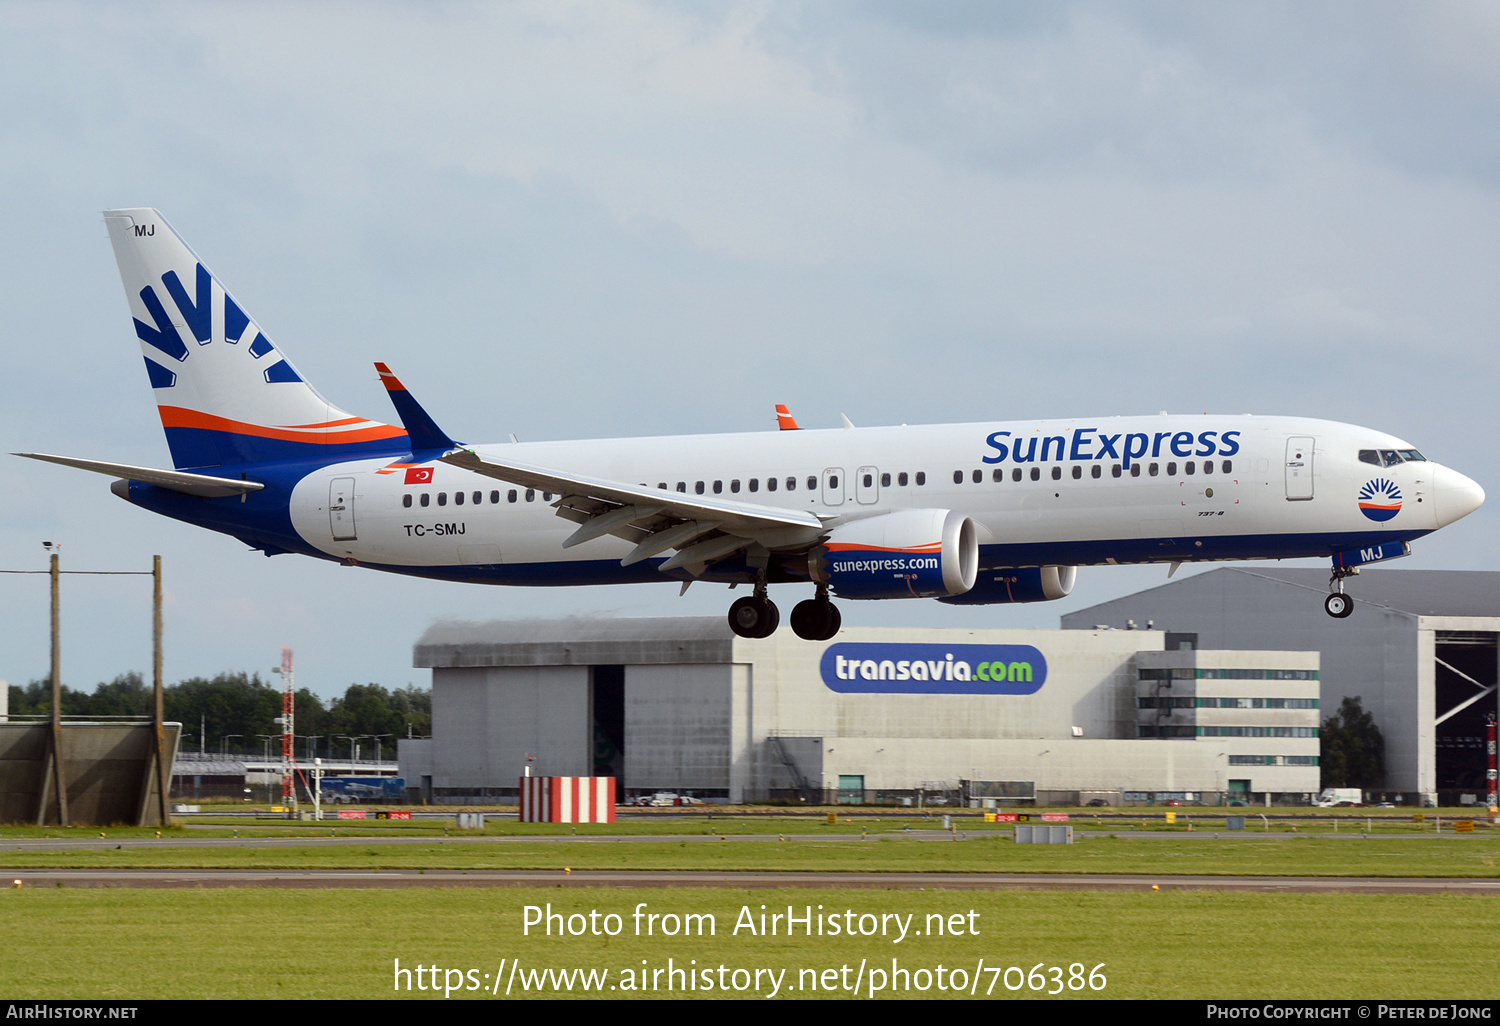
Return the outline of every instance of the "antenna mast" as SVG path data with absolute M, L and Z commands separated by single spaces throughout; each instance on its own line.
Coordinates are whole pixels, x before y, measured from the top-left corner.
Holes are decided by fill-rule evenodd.
M 282 803 L 289 818 L 295 818 L 297 811 L 297 798 L 295 782 L 294 745 L 294 704 L 293 651 L 288 647 L 282 646 L 281 674 L 283 685 L 283 704 L 281 721 L 283 726 L 282 745 Z

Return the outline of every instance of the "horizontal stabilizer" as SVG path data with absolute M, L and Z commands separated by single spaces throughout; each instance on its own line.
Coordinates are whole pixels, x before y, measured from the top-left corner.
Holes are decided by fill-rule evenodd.
M 413 452 L 428 450 L 449 450 L 459 445 L 437 426 L 435 422 L 410 393 L 385 363 L 376 362 L 375 366 L 408 435 Z
M 150 484 L 185 494 L 209 498 L 239 495 L 263 489 L 264 485 L 257 482 L 220 478 L 206 475 L 164 470 L 38 453 L 12 453 L 12 455 L 63 465 L 138 482 Z

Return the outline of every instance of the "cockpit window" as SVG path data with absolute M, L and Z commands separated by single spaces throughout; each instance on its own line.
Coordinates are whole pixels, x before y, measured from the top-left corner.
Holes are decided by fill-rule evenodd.
M 1398 450 L 1372 450 L 1359 450 L 1358 457 L 1361 462 L 1383 467 L 1392 467 L 1404 462 L 1425 462 L 1426 458 L 1416 449 Z

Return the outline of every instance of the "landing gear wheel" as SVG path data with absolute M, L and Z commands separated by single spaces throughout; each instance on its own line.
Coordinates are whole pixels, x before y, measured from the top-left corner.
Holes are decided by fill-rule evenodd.
M 1326 597 L 1324 603 L 1325 611 L 1331 616 L 1337 618 L 1346 618 L 1353 612 L 1353 600 L 1347 595 L 1339 592 L 1330 594 Z
M 738 636 L 748 638 L 765 638 L 773 634 L 779 625 L 780 619 L 779 610 L 769 599 L 756 596 L 747 596 L 739 599 L 731 605 L 728 615 L 728 621 L 732 631 Z
M 811 599 L 798 603 L 793 609 L 790 620 L 792 628 L 801 639 L 813 641 L 823 641 L 832 638 L 841 627 L 841 616 L 837 608 L 825 599 Z

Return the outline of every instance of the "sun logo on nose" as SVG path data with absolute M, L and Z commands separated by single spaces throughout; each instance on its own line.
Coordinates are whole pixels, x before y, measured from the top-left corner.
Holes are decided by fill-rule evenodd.
M 1399 489 L 1391 480 L 1379 478 L 1368 482 L 1361 489 L 1358 497 L 1360 510 L 1367 518 L 1377 522 L 1389 521 L 1399 513 L 1402 503 L 1402 497 Z

